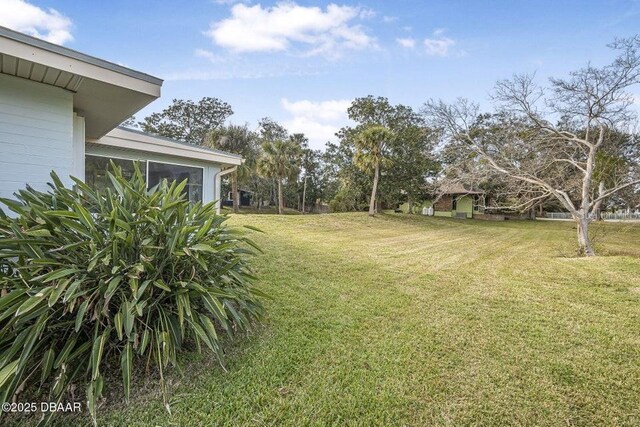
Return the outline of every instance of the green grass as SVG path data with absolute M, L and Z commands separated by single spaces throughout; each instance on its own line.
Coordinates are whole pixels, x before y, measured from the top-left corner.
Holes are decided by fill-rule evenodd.
M 569 222 L 482 222 L 393 215 L 368 218 L 365 213 L 300 216 L 238 215 L 231 219 L 232 224 L 253 224 L 266 232 L 253 236 L 266 252 L 256 262 L 263 289 L 272 295 L 265 325 L 247 339 L 230 346 L 225 373 L 210 356 L 190 357 L 181 376 L 175 369 L 169 376 L 173 395 L 170 404 L 172 416 L 164 410 L 159 392 L 139 383 L 130 406 L 112 398 L 100 411 L 99 424 L 143 426 L 281 425 L 444 426 L 479 425 L 593 426 L 640 425 L 640 226 L 609 224 L 596 226 L 596 247 L 605 257 L 574 259 L 575 231 Z

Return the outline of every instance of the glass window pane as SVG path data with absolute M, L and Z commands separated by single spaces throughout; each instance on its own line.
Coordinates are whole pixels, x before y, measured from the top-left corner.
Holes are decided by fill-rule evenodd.
M 151 160 L 148 164 L 149 171 L 148 174 L 148 187 L 150 188 L 156 185 L 166 178 L 168 182 L 176 181 L 181 182 L 187 179 L 187 185 L 185 188 L 185 194 L 191 202 L 202 201 L 203 170 L 202 168 L 163 163 L 151 162 Z
M 105 157 L 100 156 L 86 155 L 85 158 L 85 182 L 94 189 L 103 189 L 108 187 L 112 187 L 111 183 L 106 172 L 111 170 L 110 161 L 113 161 L 116 165 L 122 169 L 123 177 L 130 180 L 134 173 L 134 161 L 130 160 Z M 146 162 L 140 161 L 138 163 L 144 177 L 146 174 Z

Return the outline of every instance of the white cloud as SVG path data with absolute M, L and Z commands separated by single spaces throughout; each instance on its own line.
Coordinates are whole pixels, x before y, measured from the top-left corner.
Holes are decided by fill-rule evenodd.
M 399 18 L 395 16 L 383 16 L 382 20 L 383 20 L 384 23 L 390 23 L 395 22 L 399 20 Z
M 224 58 L 221 57 L 208 50 L 198 48 L 194 51 L 194 55 L 197 57 L 203 58 L 208 60 L 212 63 L 215 63 L 224 62 Z
M 249 6 L 242 4 L 236 4 L 231 9 L 231 17 L 212 23 L 205 33 L 217 45 L 236 52 L 285 52 L 302 45 L 304 55 L 324 55 L 330 57 L 338 57 L 343 50 L 355 50 L 375 47 L 375 39 L 368 35 L 360 25 L 353 22 L 371 17 L 372 11 L 363 8 L 330 4 L 325 8 L 300 6 L 293 2 L 283 2 L 269 8 L 264 8 L 260 5 Z
M 310 146 L 314 149 L 322 149 L 327 142 L 335 139 L 335 135 L 341 127 L 330 124 L 325 124 L 317 122 L 305 117 L 295 117 L 284 122 L 284 126 L 292 133 L 303 133 L 309 140 Z
M 426 54 L 434 56 L 449 56 L 450 50 L 456 43 L 455 41 L 445 36 L 444 35 L 444 29 L 438 29 L 433 32 L 434 38 L 426 38 L 424 41 L 424 45 L 426 49 Z
M 397 38 L 396 41 L 398 44 L 405 48 L 414 48 L 416 43 L 416 40 L 412 38 Z
M 31 4 L 23 0 L 0 0 L 0 25 L 57 44 L 63 44 L 74 39 L 71 33 L 72 24 L 71 20 L 54 9 L 50 8 L 46 10 Z
M 347 110 L 351 104 L 351 100 L 334 100 L 315 102 L 307 100 L 303 100 L 292 102 L 285 98 L 280 101 L 285 111 L 292 115 L 292 118 L 283 123 L 291 133 L 303 133 L 309 138 L 310 144 L 313 148 L 324 148 L 324 144 L 330 140 L 335 140 L 335 134 L 340 128 L 348 123 Z
M 296 116 L 301 116 L 324 121 L 334 121 L 346 117 L 347 113 L 347 110 L 351 104 L 351 100 L 333 100 L 318 102 L 314 102 L 306 100 L 291 102 L 284 97 L 281 102 L 284 109 L 288 112 Z

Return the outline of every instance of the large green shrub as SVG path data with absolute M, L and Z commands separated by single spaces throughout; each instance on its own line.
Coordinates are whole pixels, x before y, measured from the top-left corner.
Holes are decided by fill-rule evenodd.
M 253 245 L 241 232 L 224 226 L 225 216 L 216 215 L 214 204 L 190 204 L 182 195 L 186 183 L 163 183 L 148 191 L 140 170 L 128 182 L 117 168 L 110 177 L 113 188 L 95 191 L 77 179 L 73 189 L 65 188 L 57 176 L 52 173 L 51 191 L 45 193 L 28 188 L 19 192 L 16 201 L 2 200 L 14 213 L 15 219 L 0 211 L 0 394 L 3 402 L 10 400 L 16 392 L 24 388 L 42 387 L 55 402 L 61 400 L 71 384 L 86 386 L 87 404 L 94 417 L 96 401 L 102 394 L 105 368 L 115 366 L 121 370 L 124 395 L 128 400 L 133 364 L 139 359 L 156 366 L 164 390 L 163 372 L 169 364 L 175 365 L 178 353 L 187 341 L 200 348 L 203 342 L 218 358 L 222 356 L 218 334 L 247 330 L 264 310 L 257 297 L 262 296 L 252 285 L 254 279 L 247 263 Z

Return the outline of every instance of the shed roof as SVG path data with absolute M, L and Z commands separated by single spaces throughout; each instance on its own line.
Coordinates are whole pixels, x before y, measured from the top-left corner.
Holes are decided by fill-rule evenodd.
M 484 194 L 484 192 L 479 190 L 467 189 L 463 183 L 457 182 L 446 182 L 441 184 L 438 191 L 442 194 Z

